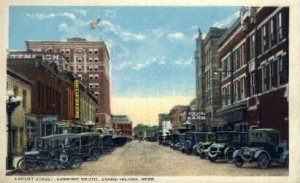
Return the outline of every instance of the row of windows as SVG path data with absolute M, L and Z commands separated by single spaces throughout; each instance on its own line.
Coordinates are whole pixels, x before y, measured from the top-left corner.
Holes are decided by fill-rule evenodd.
M 92 88 L 98 88 L 99 87 L 99 83 L 89 83 L 89 87 Z
M 282 13 L 279 13 L 279 14 L 271 19 L 264 25 L 260 28 L 261 42 L 261 53 L 263 53 L 274 46 L 278 43 L 283 39 Z
M 253 96 L 254 95 L 258 92 L 257 89 L 257 84 L 261 84 L 261 92 L 265 92 L 277 87 L 281 86 L 285 83 L 284 79 L 283 58 L 282 54 L 262 64 L 260 69 L 256 72 L 254 71 L 249 73 L 249 96 Z M 233 100 L 232 102 L 241 100 L 245 98 L 246 94 L 245 95 L 246 83 L 246 79 L 247 78 L 243 77 L 233 82 L 233 86 L 230 84 L 222 88 L 222 102 L 223 106 L 231 104 L 231 100 Z M 260 80 L 257 82 L 258 78 Z M 233 90 L 231 94 L 231 92 L 232 88 Z
M 86 69 L 86 71 L 99 71 L 100 69 L 100 67 L 98 66 L 87 66 Z M 76 66 L 76 70 L 79 71 L 83 71 L 84 66 Z M 73 70 L 73 68 L 75 67 L 71 66 L 71 70 Z

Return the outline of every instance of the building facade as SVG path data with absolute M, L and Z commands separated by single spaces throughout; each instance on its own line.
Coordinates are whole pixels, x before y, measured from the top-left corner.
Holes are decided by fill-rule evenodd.
M 189 106 L 179 105 L 175 106 L 170 110 L 169 117 L 170 115 L 170 120 L 172 128 L 172 133 L 177 133 L 181 131 L 182 130 L 187 128 L 187 126 L 186 126 L 188 122 L 187 120 L 188 118 L 188 114 L 190 110 Z
M 126 115 L 113 115 L 112 118 L 112 126 L 115 134 L 117 135 L 121 135 L 132 136 L 132 122 L 128 116 Z
M 30 51 L 52 53 L 61 53 L 66 59 L 70 64 L 71 70 L 84 82 L 88 83 L 89 89 L 93 95 L 97 98 L 98 102 L 97 110 L 96 115 L 96 126 L 100 128 L 110 128 L 110 117 L 111 113 L 110 104 L 110 62 L 109 64 L 110 57 L 106 45 L 103 41 L 88 41 L 84 39 L 78 38 L 72 38 L 65 41 L 26 41 L 27 50 Z
M 158 118 L 159 123 L 158 124 L 159 130 L 162 130 L 163 126 L 163 124 L 162 126 L 163 121 L 170 121 L 170 117 L 169 114 L 160 114 L 159 113 Z
M 224 73 L 221 79 L 222 107 L 217 113 L 222 117 L 227 128 L 231 128 L 236 123 L 244 122 L 264 128 L 273 128 L 281 132 L 281 135 L 284 140 L 288 140 L 288 65 L 289 51 L 288 47 L 289 11 L 289 7 L 245 7 L 241 9 L 240 17 L 223 38 L 219 45 L 218 51 L 220 63 Z
M 27 146 L 28 138 L 26 134 L 27 127 L 26 129 L 25 115 L 28 113 L 31 113 L 31 88 L 33 84 L 29 79 L 22 75 L 17 73 L 10 69 L 7 69 L 7 83 L 6 90 L 9 91 L 13 91 L 15 96 L 20 96 L 22 99 L 21 104 L 16 108 L 12 114 L 12 125 L 11 123 L 12 128 L 11 135 L 12 154 L 15 156 L 22 155 L 24 151 L 28 150 L 27 149 Z
M 196 92 L 197 110 L 205 113 L 206 115 L 205 120 L 198 120 L 195 125 L 197 130 L 202 131 L 210 130 L 211 126 L 216 126 L 219 121 L 216 116 L 216 112 L 220 107 L 220 78 L 215 74 L 220 68 L 218 60 L 218 43 L 220 38 L 226 31 L 226 29 L 211 27 L 205 38 L 203 38 L 200 29 L 199 30 L 198 38 L 196 40 L 196 49 L 195 53 L 196 69 Z

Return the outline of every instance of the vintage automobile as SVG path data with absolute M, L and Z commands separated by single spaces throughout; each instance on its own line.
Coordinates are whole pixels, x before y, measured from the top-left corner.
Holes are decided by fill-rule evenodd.
M 102 151 L 103 154 L 106 154 L 112 152 L 114 149 L 114 144 L 112 139 L 113 135 L 111 134 L 101 134 L 100 137 L 100 144 Z
M 197 144 L 197 146 L 193 147 L 196 149 L 196 153 L 194 153 L 198 156 L 199 155 L 201 159 L 203 159 L 207 157 L 207 152 L 208 154 L 207 148 L 208 150 L 209 146 L 213 144 L 215 140 L 215 133 L 213 132 L 205 132 L 205 134 L 206 138 L 202 140 L 202 141 Z
M 170 137 L 170 147 L 174 149 L 176 143 L 177 144 L 179 141 L 179 134 L 171 134 Z
M 48 136 L 42 137 L 38 140 L 37 149 L 34 151 L 25 152 L 23 157 L 17 162 L 17 169 L 22 172 L 34 172 L 44 170 L 51 170 L 67 168 L 79 168 L 82 163 L 82 159 L 80 153 L 81 147 L 75 144 L 74 141 L 79 141 L 80 136 L 76 134 L 56 134 Z
M 228 145 L 224 151 L 224 159 L 231 163 L 233 162 L 233 155 L 234 151 L 240 149 L 240 148 L 245 146 L 248 145 L 248 132 L 239 132 L 241 131 L 233 133 L 233 138 L 232 142 L 229 142 Z
M 215 142 L 210 146 L 209 147 L 207 151 L 208 157 L 208 158 L 211 162 L 215 162 L 218 159 L 224 159 L 227 155 L 225 152 L 225 151 L 230 143 L 233 141 L 234 133 L 237 133 L 233 131 L 219 131 L 217 132 L 216 133 Z
M 265 169 L 269 167 L 273 161 L 279 164 L 288 166 L 289 157 L 289 153 L 287 149 L 279 143 L 279 138 L 280 134 L 278 130 L 267 128 L 263 128 L 261 129 L 256 129 L 249 132 L 249 142 L 248 146 L 243 147 L 239 150 L 236 150 L 233 155 L 234 163 L 236 167 L 242 167 L 245 162 L 251 163 L 256 162 L 261 169 Z
M 179 134 L 178 141 L 174 146 L 174 149 L 179 151 L 183 151 L 184 147 L 185 137 L 185 133 L 181 134 Z
M 120 147 L 126 144 L 127 140 L 127 137 L 125 136 L 113 136 L 112 139 L 115 147 Z
M 100 141 L 100 133 L 96 132 L 85 132 L 77 134 L 80 136 L 80 141 L 76 141 L 75 144 L 78 146 L 80 146 L 80 154 L 84 161 L 88 160 L 97 161 L 102 153 L 102 149 Z
M 200 142 L 206 141 L 207 137 L 207 133 L 205 132 L 187 132 L 185 133 L 186 139 L 184 145 L 184 152 L 188 154 L 191 154 L 192 152 L 197 153 L 197 146 L 198 146 Z

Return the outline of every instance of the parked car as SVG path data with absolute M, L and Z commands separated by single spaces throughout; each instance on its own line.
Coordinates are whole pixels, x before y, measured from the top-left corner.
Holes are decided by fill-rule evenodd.
M 208 138 L 213 138 L 214 136 L 214 134 L 213 133 L 201 132 L 186 132 L 186 138 L 184 146 L 184 152 L 188 154 L 195 153 L 193 154 L 199 155 L 199 152 L 197 147 L 199 146 L 201 142 L 204 142 L 208 140 Z
M 101 134 L 100 137 L 100 144 L 103 154 L 106 154 L 112 152 L 114 149 L 114 143 L 112 139 L 113 135 L 111 134 Z
M 126 144 L 127 140 L 127 137 L 125 136 L 113 136 L 112 139 L 115 147 L 120 147 Z
M 48 136 L 41 137 L 38 141 L 37 149 L 33 151 L 29 151 L 24 153 L 23 157 L 17 162 L 17 169 L 22 172 L 34 172 L 44 170 L 50 170 L 68 168 L 79 168 L 82 163 L 82 158 L 80 154 L 81 146 L 74 143 L 73 142 L 80 139 L 80 136 L 76 134 L 56 134 Z
M 183 151 L 184 147 L 185 137 L 185 133 L 181 134 L 179 134 L 178 141 L 179 139 L 178 144 L 177 142 L 174 146 L 174 149 L 179 151 Z
M 208 149 L 210 146 L 211 145 L 215 142 L 215 133 L 213 132 L 205 132 L 206 137 L 203 141 L 199 142 L 195 148 L 196 148 L 197 155 L 199 155 L 201 159 L 202 159 L 206 158 L 208 153 Z
M 288 166 L 289 158 L 289 154 L 288 149 L 283 147 L 280 143 L 280 132 L 276 130 L 268 128 L 264 128 L 262 129 L 256 129 L 249 132 L 249 142 L 248 146 L 243 147 L 239 150 L 236 150 L 233 155 L 234 163 L 236 167 L 242 167 L 245 162 L 251 163 L 256 162 L 261 169 L 265 169 L 269 167 L 273 162 L 282 165 Z
M 81 133 L 77 134 L 80 136 L 80 141 L 78 142 L 79 141 L 74 142 L 79 146 L 81 147 L 80 150 L 80 154 L 84 161 L 85 160 L 89 160 L 87 159 L 94 161 L 98 160 L 100 156 L 102 153 L 102 149 L 100 141 L 100 136 L 101 134 L 97 132 L 83 132 L 85 133 Z
M 212 144 L 208 149 L 208 158 L 211 162 L 215 162 L 218 159 L 224 159 L 227 154 L 225 154 L 225 150 L 228 146 L 233 140 L 234 134 L 237 132 L 231 131 L 218 131 L 217 133 L 216 131 L 215 143 Z
M 170 137 L 170 147 L 174 149 L 175 143 L 176 145 L 179 141 L 179 134 L 171 134 Z

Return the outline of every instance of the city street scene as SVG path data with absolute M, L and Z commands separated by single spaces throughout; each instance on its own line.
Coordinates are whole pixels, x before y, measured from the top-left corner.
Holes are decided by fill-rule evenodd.
M 289 176 L 289 7 L 274 6 L 270 7 L 239 6 L 213 7 L 194 7 L 69 6 L 9 6 L 9 35 L 6 62 L 6 95 L 7 133 L 6 176 L 150 176 L 148 181 L 153 181 L 153 176 Z

